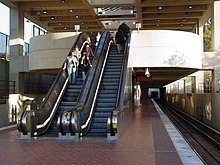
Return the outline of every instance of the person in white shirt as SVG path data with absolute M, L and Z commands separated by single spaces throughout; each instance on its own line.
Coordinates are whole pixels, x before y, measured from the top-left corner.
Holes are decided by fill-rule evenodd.
M 76 55 L 76 51 L 74 49 L 71 54 L 69 55 L 71 56 L 67 56 L 66 61 L 65 61 L 63 69 L 66 69 L 67 67 L 69 82 L 69 84 L 74 84 L 75 82 L 75 80 L 77 68 L 79 64 L 79 63 L 78 59 Z

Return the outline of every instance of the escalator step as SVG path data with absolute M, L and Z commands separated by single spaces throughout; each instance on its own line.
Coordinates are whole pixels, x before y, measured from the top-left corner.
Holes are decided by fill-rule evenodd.
M 115 109 L 114 108 L 108 107 L 100 107 L 96 108 L 96 111 L 99 112 L 111 112 Z
M 76 104 L 76 102 L 68 102 L 64 101 L 66 102 L 62 101 L 61 100 L 60 106 L 75 106 Z
M 102 85 L 100 89 L 102 90 L 106 90 L 104 89 L 109 90 L 118 90 L 118 85 L 110 86 L 108 86 Z
M 117 94 L 118 92 L 118 90 L 113 90 L 115 89 L 112 90 L 102 89 L 98 92 L 100 92 L 100 94 Z
M 98 97 L 99 98 L 116 98 L 117 97 L 117 93 L 112 94 L 110 93 L 107 95 L 103 93 L 104 94 L 100 93 Z
M 92 124 L 93 122 L 100 123 L 107 123 L 107 117 L 105 118 L 93 118 L 92 120 Z
M 92 123 L 90 126 L 91 129 L 107 129 L 107 124 L 105 123 Z
M 97 101 L 97 103 L 115 103 L 116 102 L 116 98 L 112 98 L 108 99 L 104 98 L 98 98 Z

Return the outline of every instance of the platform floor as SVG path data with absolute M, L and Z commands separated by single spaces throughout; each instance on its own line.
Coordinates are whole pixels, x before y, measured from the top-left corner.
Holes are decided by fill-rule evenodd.
M 173 143 L 161 119 L 160 115 L 154 106 L 153 102 L 149 99 L 144 101 L 140 107 L 133 112 L 132 120 L 125 131 L 117 141 L 107 142 L 98 142 L 84 141 L 80 142 L 66 141 L 24 141 L 18 140 L 19 136 L 19 132 L 14 129 L 0 131 L 0 165 L 94 165 L 160 165 L 179 165 L 186 164 L 180 157 L 180 155 Z M 192 164 L 199 164 L 201 163 L 195 162 Z

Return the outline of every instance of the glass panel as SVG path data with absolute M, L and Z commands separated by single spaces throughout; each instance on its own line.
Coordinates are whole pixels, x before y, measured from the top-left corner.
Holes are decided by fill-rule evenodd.
M 0 33 L 0 56 L 5 56 L 6 54 L 6 53 L 7 47 L 6 49 L 7 41 L 7 35 Z
M 33 33 L 34 31 L 33 36 L 38 36 L 39 34 L 39 28 L 38 27 L 34 25 L 33 28 Z

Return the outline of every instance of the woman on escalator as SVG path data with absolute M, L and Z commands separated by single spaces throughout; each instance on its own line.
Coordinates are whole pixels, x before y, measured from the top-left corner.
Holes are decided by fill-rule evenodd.
M 68 56 L 67 57 L 65 62 L 64 65 L 63 69 L 66 69 L 67 67 L 69 82 L 69 84 L 74 84 L 75 82 L 76 73 L 78 65 L 79 65 L 79 62 L 77 57 L 76 52 L 74 49 L 71 54 Z

